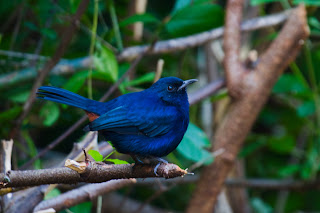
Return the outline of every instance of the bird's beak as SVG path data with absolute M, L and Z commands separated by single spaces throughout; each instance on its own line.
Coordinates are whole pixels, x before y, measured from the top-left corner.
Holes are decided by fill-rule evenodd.
M 189 80 L 183 81 L 183 84 L 178 88 L 178 92 L 179 91 L 185 88 L 189 85 L 193 83 L 199 81 L 196 79 L 191 79 Z

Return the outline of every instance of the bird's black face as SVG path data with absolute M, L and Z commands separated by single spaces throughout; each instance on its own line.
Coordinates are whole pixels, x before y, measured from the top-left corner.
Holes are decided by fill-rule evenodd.
M 181 102 L 184 102 L 188 100 L 186 90 L 187 86 L 197 81 L 196 79 L 192 79 L 184 81 L 178 78 L 174 77 L 166 77 L 168 78 L 163 78 L 156 82 L 150 89 L 151 89 L 155 90 L 161 99 L 172 104 L 181 104 Z

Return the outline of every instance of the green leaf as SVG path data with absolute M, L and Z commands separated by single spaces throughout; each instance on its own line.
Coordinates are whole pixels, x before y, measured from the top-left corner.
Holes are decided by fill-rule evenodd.
M 19 115 L 22 110 L 22 107 L 20 106 L 15 106 L 8 110 L 4 111 L 0 113 L 0 122 L 4 122 L 6 123 L 10 122 Z
M 59 118 L 60 112 L 59 108 L 57 104 L 52 102 L 46 102 L 40 111 L 40 116 L 44 118 L 43 124 L 46 126 L 50 126 Z
M 307 117 L 314 114 L 316 109 L 314 101 L 305 101 L 307 102 L 303 102 L 297 109 L 297 112 L 298 116 L 303 117 Z
M 69 208 L 71 212 L 78 213 L 86 213 L 91 212 L 92 204 L 92 202 L 87 201 L 89 202 L 84 202 L 70 208 Z
M 10 100 L 17 103 L 25 103 L 27 100 L 30 94 L 30 91 L 29 91 L 23 90 L 25 91 L 20 91 L 17 93 L 9 96 L 9 100 Z
M 240 152 L 238 156 L 243 158 L 246 157 L 259 149 L 267 144 L 268 137 L 264 135 L 256 135 L 251 134 L 248 138 L 249 140 L 244 146 Z
M 272 207 L 270 205 L 266 203 L 261 199 L 257 197 L 255 197 L 251 199 L 251 204 L 253 209 L 255 213 L 272 213 L 273 211 Z
M 140 77 L 134 79 L 130 81 L 124 81 L 124 82 L 120 84 L 119 88 L 122 93 L 127 93 L 126 87 L 132 87 L 137 86 L 142 84 L 147 83 L 153 82 L 155 76 L 155 72 L 150 72 L 152 73 L 148 73 Z
M 171 14 L 173 14 L 178 11 L 192 4 L 197 4 L 201 3 L 210 2 L 210 0 L 176 0 L 173 10 L 172 9 Z
M 40 31 L 43 35 L 52 40 L 55 40 L 57 37 L 57 35 L 55 31 L 51 29 L 47 28 L 43 28 L 41 29 L 40 30 Z
M 251 2 L 251 5 L 255 5 L 253 6 L 266 3 L 279 2 L 279 0 L 251 0 L 250 4 Z
M 93 61 L 97 71 L 105 75 L 106 80 L 108 80 L 112 82 L 114 82 L 117 80 L 118 76 L 118 64 L 116 58 L 114 54 L 110 49 L 105 46 L 100 44 L 101 43 L 97 43 L 96 47 L 97 49 L 96 53 L 93 58 Z
M 294 149 L 295 145 L 295 140 L 293 136 L 291 135 L 286 135 L 278 137 L 273 137 L 269 138 L 267 145 L 269 149 L 270 149 L 280 154 L 289 154 Z
M 316 17 L 312 16 L 313 17 L 309 17 L 308 20 L 309 25 L 315 28 L 320 29 L 320 23 L 318 19 Z
M 60 195 L 61 193 L 59 189 L 55 188 L 50 191 L 50 192 L 46 194 L 44 200 L 48 200 L 52 198 L 54 198 Z
M 28 28 L 32 31 L 37 31 L 38 33 L 39 30 L 38 25 L 37 27 L 34 23 L 27 21 L 25 23 L 24 21 L 24 26 Z
M 279 171 L 279 175 L 282 177 L 286 177 L 291 176 L 300 171 L 301 167 L 298 165 L 289 165 L 285 167 Z
M 33 157 L 36 156 L 38 152 L 37 153 L 37 149 L 34 142 L 27 131 L 23 131 L 22 134 L 23 137 L 27 143 L 28 148 L 29 152 L 28 152 L 32 158 Z M 41 169 L 41 162 L 38 158 L 34 163 L 35 170 L 36 169 Z
M 94 150 L 89 150 L 88 153 L 95 161 L 100 162 L 103 160 L 103 155 L 101 155 L 98 151 Z
M 222 25 L 224 20 L 224 15 L 223 11 L 221 7 L 215 4 L 196 4 L 185 7 L 175 13 L 166 25 L 167 30 L 172 37 L 177 37 L 189 35 L 200 32 L 215 28 Z
M 309 91 L 300 81 L 295 75 L 289 74 L 283 74 L 279 79 L 273 88 L 272 92 L 277 94 L 281 93 L 305 93 Z
M 75 93 L 78 92 L 85 82 L 87 77 L 88 77 L 88 71 L 85 71 L 74 74 L 63 87 L 65 89 Z
M 294 0 L 293 3 L 294 4 L 299 4 L 303 3 L 304 4 L 307 6 L 320 6 L 320 1 L 318 0 Z
M 210 152 L 205 149 L 206 148 L 210 146 L 210 144 L 209 140 L 203 131 L 192 123 L 190 123 L 186 132 L 183 139 L 180 144 L 177 148 L 177 151 L 181 154 L 186 158 L 194 162 L 205 161 L 205 164 L 208 164 L 212 162 L 213 158 Z
M 131 24 L 138 22 L 149 23 L 158 23 L 161 21 L 152 15 L 148 13 L 143 13 L 145 14 L 136 14 L 132 16 L 131 16 L 124 20 L 119 23 L 120 28 L 121 27 L 124 27 Z
M 105 159 L 105 161 L 111 162 L 115 164 L 130 164 L 126 161 L 117 159 Z
M 215 102 L 223 99 L 229 96 L 228 95 L 227 89 L 221 89 L 218 93 L 214 95 L 210 98 L 211 102 Z

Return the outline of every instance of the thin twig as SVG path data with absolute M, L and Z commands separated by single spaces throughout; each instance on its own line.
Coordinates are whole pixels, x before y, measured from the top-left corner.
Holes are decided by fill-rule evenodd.
M 57 197 L 47 200 L 41 202 L 35 207 L 34 211 L 44 210 L 50 208 L 54 208 L 56 212 L 60 211 L 86 201 L 90 201 L 99 196 L 126 186 L 132 184 L 136 183 L 136 179 L 128 179 L 124 180 L 113 180 L 99 184 L 91 184 L 80 187 L 80 188 L 69 191 Z

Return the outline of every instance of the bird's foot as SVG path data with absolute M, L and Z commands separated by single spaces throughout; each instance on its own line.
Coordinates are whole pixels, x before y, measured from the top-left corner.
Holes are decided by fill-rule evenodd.
M 158 160 L 158 164 L 155 166 L 154 170 L 154 174 L 157 176 L 159 176 L 157 172 L 157 171 L 159 167 L 162 163 L 164 164 L 168 164 L 168 161 L 165 160 L 161 158 L 155 158 Z

